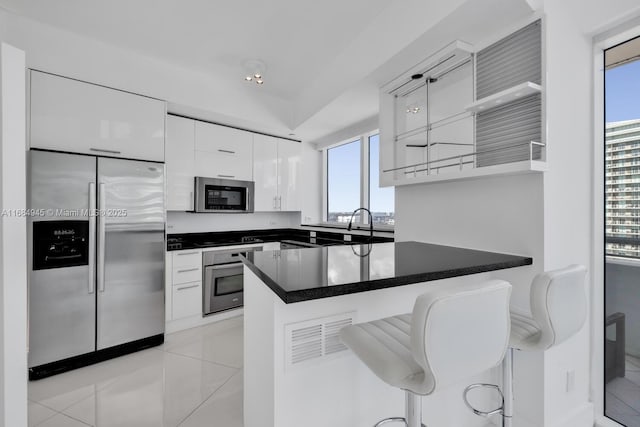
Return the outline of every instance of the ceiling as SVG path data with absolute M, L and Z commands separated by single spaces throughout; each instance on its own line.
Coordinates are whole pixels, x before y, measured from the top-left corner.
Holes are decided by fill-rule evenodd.
M 33 20 L 115 46 L 210 75 L 213 82 L 231 87 L 244 83 L 246 91 L 254 91 L 256 103 L 267 95 L 277 100 L 278 105 L 285 105 L 274 124 L 283 134 L 294 133 L 305 140 L 315 140 L 377 114 L 377 88 L 380 82 L 394 77 L 460 35 L 456 31 L 476 37 L 472 29 L 493 30 L 497 21 L 507 22 L 531 12 L 526 0 L 271 0 L 267 1 L 251 0 L 238 1 L 224 0 L 113 0 L 102 2 L 79 0 L 0 0 L 0 7 Z M 243 64 L 250 59 L 258 59 L 267 64 L 262 87 L 242 80 L 248 71 Z M 221 104 L 216 114 L 228 114 Z M 247 123 L 247 117 L 237 117 L 237 123 Z M 458 15 L 464 15 L 464 20 L 451 20 Z M 493 12 L 500 7 L 500 15 Z M 206 112 L 199 115 L 206 119 Z M 429 30 L 439 28 L 438 33 Z
M 78 0 L 1 0 L 0 4 L 12 12 L 108 43 L 210 73 L 220 78 L 243 80 L 245 73 L 244 62 L 257 58 L 266 64 L 266 84 L 259 89 L 288 100 L 293 99 L 335 55 L 345 48 L 345 44 L 359 34 L 391 1 L 387 0 L 326 0 L 322 1 L 298 0 L 241 1 L 227 0 L 134 0 L 113 0 L 102 2 Z

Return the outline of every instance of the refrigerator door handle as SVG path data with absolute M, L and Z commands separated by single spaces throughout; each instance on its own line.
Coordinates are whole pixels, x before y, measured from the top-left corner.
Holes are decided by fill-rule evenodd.
M 98 190 L 98 245 L 97 275 L 98 281 L 98 288 L 99 292 L 104 292 L 105 288 L 105 251 L 106 247 L 105 243 L 106 229 L 106 218 L 100 213 L 106 211 L 106 192 L 104 183 L 99 183 Z
M 89 204 L 88 202 L 89 210 L 89 240 L 88 265 L 89 275 L 88 282 L 89 294 L 95 293 L 95 280 L 96 276 L 95 267 L 95 247 L 96 225 L 96 190 L 95 183 L 91 182 L 89 185 Z

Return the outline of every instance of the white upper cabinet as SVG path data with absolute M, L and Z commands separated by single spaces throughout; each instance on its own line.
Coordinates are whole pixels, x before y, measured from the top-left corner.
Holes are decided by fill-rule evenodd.
M 385 186 L 469 179 L 484 176 L 542 172 L 546 170 L 546 131 L 544 94 L 543 25 L 539 18 L 517 31 L 478 50 L 463 42 L 455 41 L 381 88 L 380 93 L 380 185 Z
M 182 211 L 193 210 L 194 205 L 193 198 L 194 185 L 195 157 L 195 120 L 170 115 L 167 116 L 166 167 L 167 192 L 166 205 L 166 210 L 178 210 Z
M 255 191 L 255 211 L 296 211 L 300 210 L 298 183 L 299 179 L 301 154 L 300 143 L 268 136 L 256 134 L 254 142 L 254 169 Z
M 254 135 L 254 161 L 253 174 L 255 183 L 254 206 L 254 211 L 273 211 L 278 210 L 278 140 L 273 137 L 262 135 Z
M 36 71 L 30 71 L 30 147 L 35 148 L 137 159 L 159 161 L 165 161 L 164 148 L 166 104 L 162 101 L 122 91 Z
M 203 122 L 195 121 L 195 170 L 197 176 L 227 179 L 245 180 L 249 181 L 253 180 L 253 134 L 249 132 Z
M 278 178 L 279 206 L 281 211 L 297 211 L 301 210 L 300 206 L 299 187 L 300 178 L 301 150 L 300 143 L 282 139 L 278 141 Z

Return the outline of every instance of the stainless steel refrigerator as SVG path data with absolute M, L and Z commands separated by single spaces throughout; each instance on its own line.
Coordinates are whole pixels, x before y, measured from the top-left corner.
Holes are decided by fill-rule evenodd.
M 162 343 L 164 338 L 164 250 L 165 244 L 164 165 L 159 163 L 32 150 L 29 154 L 29 295 L 29 372 L 32 379 L 38 378 Z

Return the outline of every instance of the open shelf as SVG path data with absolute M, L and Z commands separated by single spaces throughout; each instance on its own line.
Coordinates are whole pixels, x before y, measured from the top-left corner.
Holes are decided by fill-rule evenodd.
M 536 83 L 530 82 L 525 82 L 476 101 L 465 108 L 466 111 L 477 113 L 486 111 L 534 94 L 541 93 L 542 87 Z
M 403 178 L 389 180 L 383 183 L 382 187 L 428 183 L 445 182 L 450 182 L 488 177 L 534 173 L 541 173 L 547 171 L 547 163 L 543 161 L 533 160 L 526 160 L 524 161 L 516 162 L 490 166 L 452 171 L 447 171 L 440 173 L 428 175 L 423 175 L 412 177 L 410 173 L 405 173 Z
M 420 85 L 424 85 L 424 80 L 429 77 L 437 77 L 459 66 L 470 59 L 473 52 L 473 48 L 470 44 L 456 40 L 438 51 L 406 72 L 401 76 L 385 84 L 382 88 L 385 93 L 401 96 L 413 90 Z M 416 74 L 422 74 L 424 79 L 413 79 L 410 77 Z

